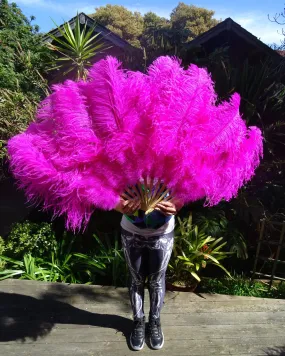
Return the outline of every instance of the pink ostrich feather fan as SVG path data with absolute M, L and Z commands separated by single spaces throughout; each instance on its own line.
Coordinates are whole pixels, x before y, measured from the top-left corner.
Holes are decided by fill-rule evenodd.
M 161 182 L 171 192 L 171 196 L 179 199 L 186 203 L 205 197 L 207 205 L 216 205 L 222 200 L 229 200 L 237 194 L 239 188 L 252 177 L 262 155 L 262 138 L 260 130 L 255 127 L 247 128 L 239 113 L 240 97 L 235 93 L 229 101 L 218 104 L 213 82 L 208 72 L 192 64 L 184 71 L 178 58 L 160 57 L 149 67 L 147 74 L 122 70 L 121 64 L 116 58 L 108 57 L 94 64 L 90 71 L 88 81 L 74 82 L 70 81 L 54 86 L 54 92 L 41 103 L 35 120 L 26 131 L 9 140 L 8 149 L 11 170 L 20 185 L 25 191 L 29 201 L 42 204 L 44 209 L 52 209 L 55 215 L 66 215 L 66 227 L 74 230 L 86 225 L 95 208 L 110 210 L 115 207 L 126 188 L 134 185 L 142 179 Z

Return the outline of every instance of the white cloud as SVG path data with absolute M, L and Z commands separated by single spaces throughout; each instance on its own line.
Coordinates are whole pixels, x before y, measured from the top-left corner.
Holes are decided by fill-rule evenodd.
M 59 2 L 46 0 L 17 0 L 17 4 L 20 5 L 22 5 L 34 7 L 49 9 L 49 10 L 56 11 L 63 14 L 68 14 L 69 10 L 68 7 L 61 4 Z
M 270 22 L 266 14 L 258 11 L 254 12 L 242 12 L 238 13 L 234 12 L 230 9 L 216 9 L 215 17 L 218 19 L 223 19 L 230 17 L 239 24 L 258 38 L 260 38 L 264 43 L 269 44 L 275 43 L 279 44 L 284 37 L 281 34 L 283 27 L 275 23 Z M 100 1 L 92 4 L 90 0 L 82 1 L 78 0 L 66 2 L 53 0 L 17 0 L 17 4 L 22 5 L 46 9 L 64 15 L 65 20 L 76 15 L 77 12 L 84 12 L 88 14 L 93 13 L 95 8 L 105 4 Z M 131 6 L 125 6 L 132 11 L 137 11 L 143 14 L 149 11 L 151 11 L 162 17 L 169 18 L 172 8 L 164 6 L 159 7 L 157 6 L 146 6 L 139 0 Z
M 82 7 L 82 6 L 77 9 L 79 13 L 80 12 L 83 12 L 88 15 L 89 14 L 91 14 L 95 12 L 95 8 L 99 6 L 93 5 L 92 6 L 90 5 L 91 6 L 87 5 L 85 6 Z
M 267 44 L 278 43 L 284 38 L 281 34 L 282 30 L 281 26 L 275 23 L 270 22 L 268 18 L 262 14 L 254 13 L 256 14 L 250 14 L 238 16 L 233 19 L 243 27 L 265 43 Z
M 40 0 L 18 0 L 17 2 L 18 4 L 29 5 L 39 5 L 43 2 Z
M 246 27 L 254 24 L 255 20 L 254 22 L 254 18 L 250 17 L 239 17 L 237 20 L 239 24 L 243 27 Z
M 67 4 L 59 1 L 51 0 L 17 0 L 17 4 L 20 5 L 42 8 L 50 10 L 54 12 L 57 12 L 68 17 L 75 16 L 77 12 L 84 12 L 87 14 L 93 13 L 96 6 L 95 5 L 91 5 L 87 2 L 74 1 L 76 2 L 71 1 Z
M 215 17 L 224 19 L 230 17 L 248 31 L 265 43 L 268 44 L 277 43 L 278 45 L 283 38 L 285 37 L 281 35 L 282 31 L 282 26 L 275 23 L 270 22 L 266 14 L 258 11 L 254 12 L 234 13 L 230 10 L 229 11 L 225 10 L 217 11 Z
M 76 12 L 84 12 L 87 14 L 94 13 L 96 7 L 99 7 L 105 5 L 105 3 L 95 2 L 97 3 L 92 4 L 88 1 L 84 2 L 76 1 L 71 1 L 67 4 L 63 4 L 63 2 L 54 0 L 17 0 L 17 4 L 22 5 L 41 8 L 45 8 L 50 10 L 59 12 L 67 16 L 72 16 L 76 15 Z M 155 6 L 151 6 L 147 7 L 140 3 L 141 2 L 137 2 L 131 6 L 125 6 L 131 11 L 137 11 L 143 14 L 150 11 L 155 12 L 158 16 L 169 18 L 172 8 L 159 7 Z

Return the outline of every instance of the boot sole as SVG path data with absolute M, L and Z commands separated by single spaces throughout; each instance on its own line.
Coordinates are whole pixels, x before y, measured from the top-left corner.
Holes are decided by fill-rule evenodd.
M 133 346 L 132 341 L 131 343 L 131 339 L 128 341 L 130 341 L 130 345 L 133 350 L 135 351 L 139 351 L 143 349 L 145 343 L 144 341 L 141 347 L 137 347 Z

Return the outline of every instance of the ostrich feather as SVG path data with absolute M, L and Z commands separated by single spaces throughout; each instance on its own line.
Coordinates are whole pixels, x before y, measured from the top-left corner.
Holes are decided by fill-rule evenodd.
M 240 97 L 235 93 L 229 101 L 218 104 L 213 82 L 210 75 L 205 69 L 192 65 L 184 70 L 179 59 L 168 57 L 159 57 L 149 68 L 146 74 L 122 70 L 120 61 L 110 56 L 94 64 L 90 71 L 88 81 L 80 82 L 67 81 L 53 87 L 53 93 L 40 104 L 36 118 L 26 131 L 9 140 L 8 149 L 11 170 L 18 182 L 19 187 L 25 190 L 28 200 L 54 212 L 55 216 L 65 215 L 67 228 L 75 230 L 86 226 L 95 208 L 109 210 L 115 207 L 123 193 L 140 196 L 145 206 L 167 196 L 167 192 L 186 203 L 204 198 L 206 205 L 214 205 L 223 200 L 229 200 L 238 193 L 238 189 L 251 178 L 262 157 L 262 140 L 261 131 L 255 127 L 248 128 L 239 113 Z

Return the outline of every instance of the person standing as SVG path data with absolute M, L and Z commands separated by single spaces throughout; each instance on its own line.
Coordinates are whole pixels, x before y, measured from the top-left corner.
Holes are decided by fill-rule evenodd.
M 116 209 L 123 214 L 121 222 L 121 234 L 122 244 L 131 279 L 129 290 L 130 300 L 133 312 L 133 329 L 130 338 L 130 345 L 133 350 L 141 350 L 144 346 L 146 330 L 145 325 L 144 298 L 144 291 L 147 280 L 150 299 L 150 307 L 147 333 L 149 338 L 150 346 L 154 349 L 162 349 L 164 342 L 164 336 L 161 327 L 160 315 L 165 295 L 165 278 L 167 266 L 172 252 L 174 237 L 175 219 L 174 217 L 181 208 L 182 204 L 178 202 L 168 201 L 162 201 L 156 205 L 154 211 L 146 215 L 144 211 L 140 210 L 140 199 L 134 199 L 126 200 L 122 198 Z

